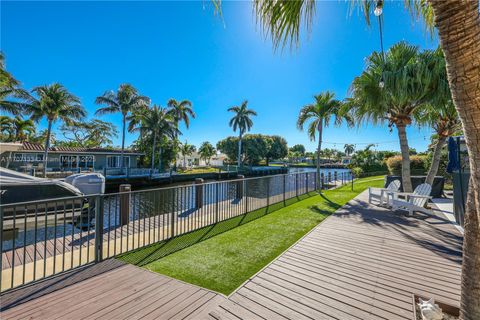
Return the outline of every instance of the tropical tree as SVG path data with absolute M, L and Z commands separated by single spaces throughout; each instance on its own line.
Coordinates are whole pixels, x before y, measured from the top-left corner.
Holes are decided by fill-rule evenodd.
M 395 127 L 397 130 L 402 158 L 402 183 L 404 191 L 412 193 L 412 185 L 410 175 L 410 155 L 406 129 L 414 120 L 415 111 L 425 106 L 434 96 L 438 82 L 435 73 L 431 68 L 436 67 L 435 51 L 427 50 L 421 53 L 416 46 L 408 45 L 403 41 L 391 47 L 385 55 L 377 52 L 372 53 L 367 59 L 367 64 L 363 73 L 354 79 L 351 88 L 352 97 L 348 101 L 347 105 L 358 122 L 381 123 L 387 122 L 390 128 Z
M 355 150 L 355 145 L 353 144 L 345 144 L 344 147 L 345 152 L 347 156 L 350 156 Z
M 423 125 L 427 125 L 433 128 L 435 132 L 435 138 L 431 165 L 426 179 L 426 183 L 433 184 L 434 178 L 438 171 L 441 158 L 441 152 L 446 143 L 448 137 L 461 130 L 461 123 L 454 105 L 452 99 L 447 77 L 446 66 L 443 51 L 439 48 L 433 52 L 432 58 L 433 62 L 431 66 L 432 75 L 435 79 L 433 88 L 434 94 L 431 98 L 426 107 L 418 110 L 416 116 L 417 122 Z
M 111 123 L 97 119 L 85 122 L 83 121 L 68 121 L 59 128 L 66 140 L 58 143 L 66 146 L 89 147 L 98 147 L 113 144 L 112 138 L 117 137 L 118 132 L 115 125 Z
M 186 157 L 194 153 L 195 151 L 195 146 L 188 144 L 188 142 L 186 140 L 184 143 L 180 144 L 179 149 L 181 156 L 182 154 L 183 160 L 183 165 L 185 169 L 186 167 Z
M 132 131 L 139 131 L 143 134 L 148 134 L 153 136 L 152 152 L 151 159 L 151 168 L 153 172 L 155 162 L 155 150 L 158 140 L 159 150 L 159 170 L 162 171 L 162 143 L 164 138 L 174 139 L 179 132 L 175 121 L 172 115 L 166 109 L 153 104 L 153 107 L 145 109 L 141 112 L 140 121 L 133 129 Z
M 13 119 L 12 123 L 12 127 L 14 135 L 14 141 L 19 142 L 23 142 L 27 140 L 29 136 L 35 133 L 35 125 L 33 121 L 29 119 L 24 120 L 21 116 L 17 116 Z
M 178 128 L 180 123 L 183 122 L 186 128 L 188 129 L 190 124 L 190 118 L 195 118 L 195 113 L 193 110 L 191 101 L 185 100 L 178 101 L 172 98 L 168 100 L 167 104 L 169 111 L 173 117 L 175 121 L 178 130 Z M 174 144 L 177 149 L 179 144 L 178 139 L 178 133 L 174 139 Z M 176 162 L 175 165 L 176 168 Z
M 20 114 L 24 107 L 26 102 L 30 97 L 29 93 L 25 90 L 20 87 L 20 82 L 13 77 L 7 70 L 6 72 L 5 59 L 4 54 L 0 51 L 0 111 L 8 112 L 16 115 Z M 14 98 L 16 100 L 11 100 L 10 98 Z
M 253 125 L 252 116 L 256 116 L 258 114 L 252 109 L 248 109 L 248 101 L 244 100 L 241 105 L 232 107 L 228 109 L 229 112 L 233 112 L 235 115 L 231 118 L 229 122 L 229 126 L 235 131 L 239 130 L 238 152 L 237 163 L 238 167 L 241 167 L 242 163 L 241 157 L 242 143 L 242 138 L 245 133 L 249 131 Z
M 308 135 L 311 141 L 315 141 L 317 134 L 318 136 L 316 169 L 317 171 L 317 185 L 320 186 L 320 163 L 322 143 L 323 128 L 329 126 L 331 118 L 333 117 L 335 125 L 340 125 L 345 120 L 348 126 L 353 126 L 353 121 L 349 114 L 341 111 L 341 102 L 335 99 L 334 98 L 334 93 L 327 91 L 314 96 L 314 103 L 303 106 L 300 111 L 297 122 L 297 126 L 299 130 L 303 130 L 308 123 L 308 130 L 307 128 Z
M 79 98 L 69 92 L 65 87 L 55 82 L 54 84 L 35 87 L 32 91 L 37 97 L 31 97 L 25 109 L 28 114 L 31 114 L 31 120 L 38 121 L 43 118 L 46 118 L 48 124 L 47 129 L 47 134 L 45 142 L 43 162 L 44 160 L 44 176 L 46 176 L 48 161 L 48 151 L 50 144 L 50 138 L 52 130 L 52 125 L 58 120 L 65 122 L 75 120 L 79 120 L 86 116 L 86 111 L 82 106 Z
M 139 109 L 147 107 L 151 101 L 148 97 L 140 95 L 137 90 L 131 84 L 121 84 L 116 92 L 112 91 L 106 91 L 103 95 L 96 98 L 95 103 L 100 105 L 104 105 L 106 106 L 98 109 L 95 114 L 99 115 L 117 113 L 122 113 L 122 137 L 121 154 L 120 167 L 124 169 L 124 160 L 125 138 L 127 126 L 127 117 L 132 113 Z
M 479 203 L 480 195 L 480 126 L 480 69 L 480 26 L 479 1 L 454 0 L 450 1 L 434 0 L 404 0 L 407 8 L 417 16 L 422 16 L 430 30 L 436 27 L 447 64 L 447 73 L 453 101 L 463 125 L 463 129 L 469 154 L 469 158 L 471 173 L 465 215 L 465 229 L 463 247 L 461 309 L 461 318 L 465 320 L 470 319 L 480 319 L 480 275 L 478 271 L 480 264 L 480 207 Z M 272 36 L 274 46 L 299 43 L 301 27 L 310 31 L 316 9 L 314 0 L 299 0 L 295 1 L 281 0 L 254 0 L 254 9 L 258 20 L 266 32 Z M 381 14 L 382 0 L 360 0 L 352 2 L 360 5 L 365 15 L 368 24 L 373 5 L 377 14 Z M 220 0 L 213 0 L 218 5 Z
M 214 156 L 216 154 L 216 150 L 215 149 L 211 143 L 207 141 L 206 141 L 202 143 L 199 149 L 199 153 L 201 158 L 205 160 L 208 165 L 210 164 L 210 158 Z
M 13 135 L 13 119 L 7 116 L 0 116 L 0 130 L 2 141 L 10 141 Z
M 305 145 L 299 144 L 298 144 L 294 145 L 294 146 L 290 148 L 290 151 L 294 152 L 298 152 L 301 156 L 305 155 L 306 150 L 304 146 Z

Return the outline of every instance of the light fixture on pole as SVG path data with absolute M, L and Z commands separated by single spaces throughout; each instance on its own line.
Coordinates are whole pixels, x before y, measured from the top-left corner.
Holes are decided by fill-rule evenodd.
M 382 22 L 382 18 L 381 16 L 383 12 L 383 0 L 377 0 L 376 5 L 374 12 L 375 16 L 379 17 L 378 18 L 379 27 L 380 41 L 382 56 L 383 61 L 385 64 L 385 57 L 383 45 L 383 41 Z M 383 67 L 382 68 L 382 72 L 381 79 L 379 83 L 379 88 L 382 89 L 386 86 L 385 85 Z

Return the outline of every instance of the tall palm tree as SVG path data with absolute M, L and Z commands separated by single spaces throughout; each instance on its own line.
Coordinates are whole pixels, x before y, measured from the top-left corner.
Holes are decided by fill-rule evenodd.
M 352 97 L 346 104 L 357 119 L 361 122 L 383 123 L 387 122 L 390 128 L 396 127 L 400 144 L 402 159 L 402 182 L 404 191 L 412 193 L 412 186 L 410 174 L 410 164 L 409 149 L 406 128 L 413 123 L 415 111 L 423 106 L 434 96 L 437 83 L 432 67 L 435 63 L 435 54 L 432 50 L 420 53 L 417 47 L 401 42 L 391 47 L 386 54 L 374 52 L 367 59 L 367 64 L 363 73 L 354 79 L 351 88 Z M 379 83 L 383 82 L 383 88 Z
M 19 116 L 16 116 L 13 120 L 12 124 L 14 135 L 14 141 L 16 141 L 23 142 L 27 140 L 29 136 L 35 133 L 35 126 L 33 121 L 29 119 L 24 120 L 24 119 Z
M 355 150 L 355 145 L 353 144 L 345 144 L 344 147 L 345 152 L 347 156 L 350 156 Z
M 25 90 L 20 87 L 20 82 L 13 77 L 5 68 L 5 59 L 4 54 L 0 51 L 0 111 L 8 112 L 12 114 L 16 115 L 20 114 L 24 107 L 26 102 L 30 97 L 29 93 Z M 14 98 L 17 100 L 12 100 L 8 98 Z
M 180 122 L 184 123 L 186 128 L 188 129 L 190 124 L 190 118 L 194 119 L 196 115 L 193 110 L 191 101 L 187 100 L 183 100 L 179 101 L 173 98 L 168 100 L 167 105 L 168 108 L 175 121 L 178 130 Z M 174 139 L 174 145 L 177 149 L 179 144 L 178 139 L 178 133 Z M 176 168 L 176 162 L 175 164 L 175 170 Z
M 150 100 L 148 97 L 140 95 L 137 90 L 131 84 L 121 84 L 116 93 L 113 91 L 106 91 L 103 95 L 96 98 L 95 103 L 100 105 L 104 105 L 106 106 L 98 109 L 95 114 L 99 115 L 115 113 L 122 113 L 122 137 L 121 156 L 120 167 L 124 170 L 124 160 L 125 138 L 127 126 L 127 117 L 136 110 L 140 108 L 144 108 L 149 105 Z
M 311 141 L 315 141 L 317 134 L 318 136 L 316 169 L 317 171 L 317 186 L 320 186 L 320 163 L 322 143 L 323 129 L 329 126 L 331 118 L 334 117 L 334 121 L 335 125 L 340 125 L 344 119 L 348 125 L 353 126 L 353 121 L 349 114 L 343 111 L 342 113 L 341 102 L 335 99 L 334 98 L 334 93 L 327 91 L 314 96 L 314 103 L 303 106 L 300 111 L 297 121 L 297 128 L 302 131 L 308 122 L 308 130 L 307 128 L 308 135 Z
M 143 134 L 150 134 L 153 138 L 151 161 L 151 168 L 153 172 L 155 164 L 155 154 L 157 141 L 160 141 L 159 148 L 159 170 L 162 171 L 162 141 L 164 137 L 174 139 L 178 132 L 176 123 L 171 114 L 164 108 L 154 105 L 150 108 L 144 109 L 140 116 L 140 122 L 134 127 L 132 131 L 139 131 Z
M 188 143 L 186 140 L 184 143 L 180 144 L 180 154 L 182 155 L 183 159 L 183 165 L 185 169 L 186 167 L 186 156 L 188 156 L 195 152 L 195 146 L 188 144 Z
M 47 134 L 44 150 L 44 176 L 46 176 L 48 161 L 48 151 L 50 144 L 50 138 L 53 124 L 58 120 L 66 122 L 73 120 L 79 120 L 86 116 L 86 111 L 82 106 L 79 98 L 69 92 L 65 87 L 57 83 L 36 87 L 32 91 L 38 97 L 31 97 L 25 111 L 31 115 L 31 120 L 37 121 L 45 117 L 48 123 Z
M 469 155 L 471 173 L 465 213 L 465 230 L 463 246 L 461 309 L 461 318 L 466 319 L 480 319 L 480 272 L 477 271 L 480 264 L 480 207 L 476 199 L 480 199 L 480 128 L 478 124 L 480 120 L 480 26 L 479 1 L 453 0 L 449 1 L 437 0 L 404 0 L 407 8 L 413 12 L 415 16 L 422 16 L 430 29 L 436 27 L 448 66 L 447 73 L 452 95 L 452 99 L 461 120 Z M 300 31 L 304 26 L 307 31 L 311 30 L 316 7 L 315 0 L 254 0 L 254 9 L 259 22 L 267 33 L 271 35 L 275 46 L 284 45 L 289 43 L 298 45 L 300 38 Z M 363 0 L 351 1 L 359 5 L 365 15 L 368 24 L 373 5 L 383 5 L 383 1 Z M 220 0 L 213 0 L 217 8 Z
M 239 137 L 237 159 L 237 164 L 240 169 L 242 163 L 241 156 L 242 138 L 244 134 L 249 131 L 253 125 L 252 116 L 256 116 L 258 114 L 252 109 L 247 109 L 248 101 L 244 100 L 240 106 L 234 106 L 228 109 L 229 113 L 230 111 L 236 114 L 231 118 L 229 122 L 229 126 L 235 131 L 239 130 Z
M 431 69 L 436 82 L 434 88 L 435 93 L 425 108 L 419 109 L 416 115 L 417 122 L 421 124 L 430 126 L 434 129 L 436 137 L 434 147 L 432 162 L 426 178 L 425 182 L 432 185 L 436 174 L 437 174 L 441 157 L 441 150 L 445 145 L 448 137 L 461 130 L 461 122 L 452 100 L 451 93 L 447 80 L 446 66 L 443 52 L 439 48 L 433 52 L 433 61 Z

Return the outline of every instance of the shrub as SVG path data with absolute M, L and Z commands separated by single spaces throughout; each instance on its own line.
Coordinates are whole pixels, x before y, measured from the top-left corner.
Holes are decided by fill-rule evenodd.
M 359 177 L 364 172 L 362 168 L 358 167 L 353 167 L 351 170 L 354 176 L 355 177 Z
M 425 166 L 426 160 L 426 156 L 410 156 L 410 162 L 411 162 L 410 166 L 412 174 L 424 174 L 426 165 Z M 390 174 L 395 175 L 401 175 L 402 160 L 401 156 L 394 156 L 387 159 L 386 162 Z

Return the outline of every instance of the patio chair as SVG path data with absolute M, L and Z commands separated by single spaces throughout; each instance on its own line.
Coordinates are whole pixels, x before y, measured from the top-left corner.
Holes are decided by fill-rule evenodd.
M 369 197 L 368 199 L 369 203 L 372 203 L 372 199 L 378 199 L 380 203 L 378 204 L 383 205 L 385 199 L 385 203 L 387 203 L 387 192 L 395 192 L 399 190 L 401 184 L 400 180 L 395 180 L 391 182 L 390 182 L 387 188 L 375 188 L 371 187 L 367 190 L 369 190 Z
M 424 183 L 416 187 L 413 193 L 391 192 L 387 192 L 387 199 L 388 203 L 394 211 L 399 209 L 408 211 L 409 215 L 412 216 L 414 211 L 419 211 L 425 213 L 430 214 L 429 210 L 424 207 L 427 201 L 432 198 L 430 195 L 432 188 L 430 184 Z M 404 199 L 399 199 L 400 194 L 406 198 Z

